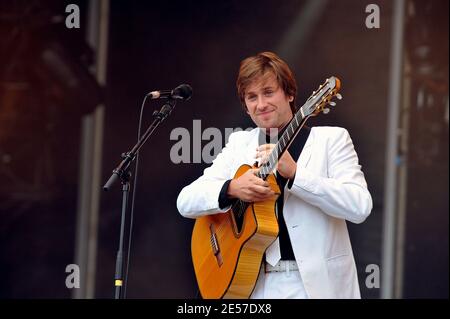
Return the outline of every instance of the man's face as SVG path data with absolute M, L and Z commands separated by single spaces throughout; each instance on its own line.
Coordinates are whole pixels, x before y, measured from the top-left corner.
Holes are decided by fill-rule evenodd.
M 290 121 L 293 115 L 290 106 L 289 102 L 293 100 L 293 96 L 287 96 L 276 80 L 276 76 L 271 72 L 267 72 L 262 76 L 251 83 L 246 90 L 244 98 L 247 108 L 247 112 L 258 127 L 267 129 L 272 128 L 281 129 Z

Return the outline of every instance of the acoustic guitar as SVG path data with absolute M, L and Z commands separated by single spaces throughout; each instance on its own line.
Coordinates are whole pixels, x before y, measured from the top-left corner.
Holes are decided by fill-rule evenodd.
M 254 289 L 259 273 L 265 250 L 276 240 L 279 231 L 275 206 L 280 191 L 273 173 L 280 158 L 295 138 L 309 117 L 317 115 L 322 112 L 326 114 L 329 110 L 328 105 L 334 106 L 335 102 L 331 101 L 333 97 L 342 98 L 339 92 L 341 85 L 340 79 L 331 76 L 309 97 L 305 103 L 294 115 L 281 137 L 263 165 L 256 167 L 242 165 L 235 174 L 234 179 L 238 178 L 248 170 L 254 168 L 258 169 L 257 176 L 267 181 L 276 194 L 268 200 L 250 203 L 237 200 L 227 212 L 203 216 L 196 219 L 192 235 L 191 246 L 193 264 L 197 281 L 202 298 L 208 299 L 231 298 L 248 298 Z

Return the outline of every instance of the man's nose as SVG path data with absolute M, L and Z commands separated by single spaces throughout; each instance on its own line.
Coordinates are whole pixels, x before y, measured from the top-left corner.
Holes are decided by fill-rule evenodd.
M 261 95 L 257 97 L 257 109 L 265 109 L 267 106 L 267 102 L 264 96 L 262 95 Z

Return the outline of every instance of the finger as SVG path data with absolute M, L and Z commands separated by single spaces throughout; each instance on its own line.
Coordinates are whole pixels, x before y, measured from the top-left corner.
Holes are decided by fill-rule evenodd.
M 262 195 L 272 195 L 274 194 L 273 190 L 269 187 L 257 185 L 253 185 L 250 189 L 256 194 L 261 196 Z
M 269 151 L 273 149 L 274 148 L 276 144 L 264 144 L 259 146 L 258 146 L 256 150 L 260 152 L 261 151 L 265 151 L 269 150 Z
M 270 185 L 268 183 L 257 175 L 259 173 L 260 169 L 251 169 L 249 170 L 251 175 L 249 179 L 250 182 L 260 185 L 266 186 Z
M 266 195 L 269 191 L 270 193 L 270 188 L 258 185 L 251 185 L 253 186 L 249 187 L 250 192 L 254 195 Z
M 258 157 L 257 159 L 260 164 L 260 166 L 264 164 L 268 161 L 268 156 L 260 156 L 262 157 Z
M 269 149 L 257 150 L 256 152 L 256 156 L 262 156 L 260 155 L 270 154 L 272 152 L 273 148 Z
M 266 181 L 258 177 L 251 181 L 256 185 L 265 187 L 269 187 L 269 183 Z
M 256 158 L 261 157 L 267 156 L 271 154 L 271 150 L 265 150 L 261 151 L 257 151 L 255 155 Z

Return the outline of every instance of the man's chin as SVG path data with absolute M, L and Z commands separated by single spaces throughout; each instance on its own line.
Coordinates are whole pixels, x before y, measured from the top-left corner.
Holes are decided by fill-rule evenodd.
M 278 129 L 278 126 L 274 124 L 276 123 L 270 122 L 264 122 L 260 123 L 260 125 L 258 125 L 259 128 L 268 130 L 273 129 Z

